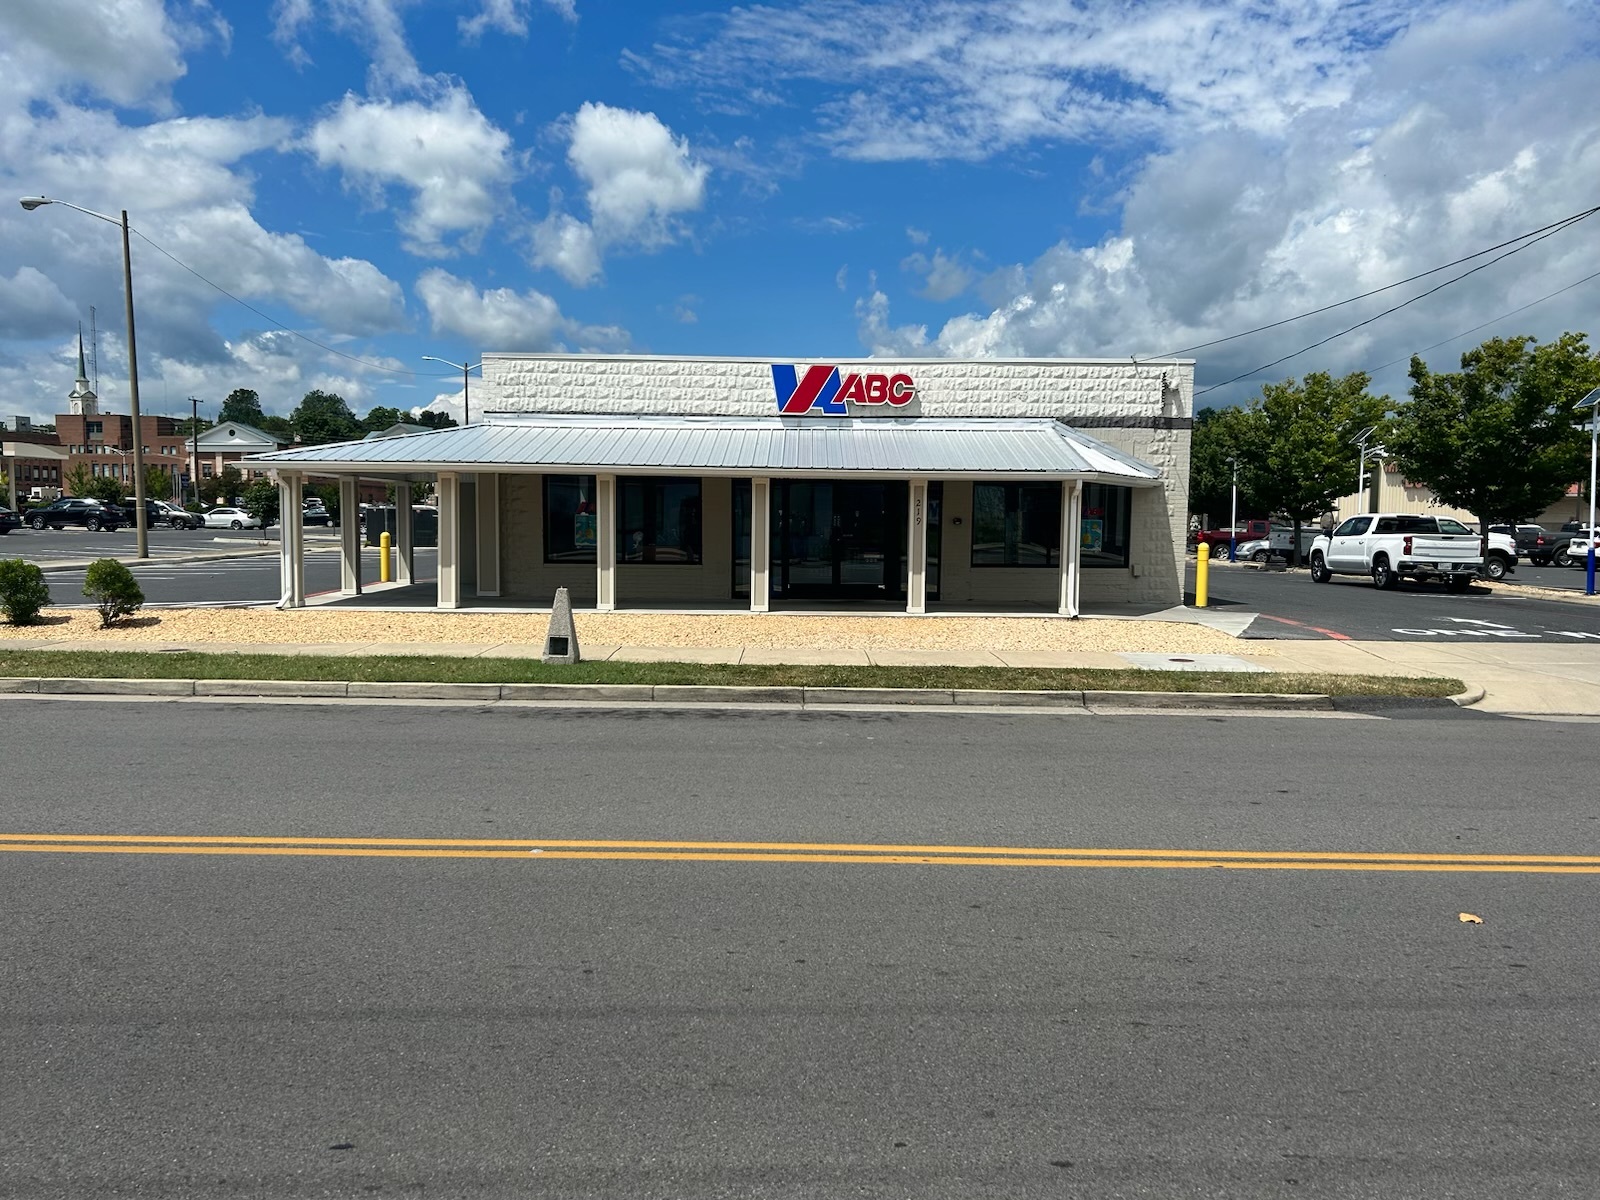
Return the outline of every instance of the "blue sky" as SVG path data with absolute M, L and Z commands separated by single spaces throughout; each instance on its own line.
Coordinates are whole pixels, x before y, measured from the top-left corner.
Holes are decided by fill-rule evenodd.
M 1129 1 L 791 0 L 743 5 L 524 0 L 8 0 L 0 9 L 0 195 L 45 194 L 104 212 L 130 211 L 133 242 L 143 408 L 186 415 L 191 394 L 210 412 L 233 387 L 255 387 L 269 411 L 286 412 L 312 387 L 340 392 L 354 407 L 459 408 L 460 382 L 420 356 L 466 361 L 504 350 L 817 357 L 1151 356 L 1232 334 L 1407 277 L 1600 203 L 1600 30 L 1591 0 Z M 49 419 L 73 384 L 76 323 L 97 308 L 100 393 L 108 410 L 126 406 L 120 248 L 115 228 L 56 205 L 30 213 L 0 203 L 0 418 Z M 1418 351 L 1442 369 L 1487 335 L 1594 328 L 1600 285 L 1600 229 L 1598 216 L 1352 335 L 1198 401 L 1243 402 L 1263 381 L 1318 370 L 1373 370 L 1376 390 L 1403 393 L 1405 358 Z M 1433 279 L 1336 313 L 1196 352 L 1201 388 L 1285 355 L 1437 282 Z

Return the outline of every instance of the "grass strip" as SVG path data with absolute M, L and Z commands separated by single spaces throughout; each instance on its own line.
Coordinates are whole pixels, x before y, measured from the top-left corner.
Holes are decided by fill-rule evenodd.
M 762 665 L 600 661 L 561 665 L 525 659 L 434 656 L 329 656 L 184 652 L 0 651 L 0 677 L 35 677 L 483 683 L 556 683 L 751 686 L 833 686 L 994 690 L 1088 690 L 1443 697 L 1466 690 L 1459 679 L 1301 673 L 1201 672 L 1107 669 L 920 666 Z

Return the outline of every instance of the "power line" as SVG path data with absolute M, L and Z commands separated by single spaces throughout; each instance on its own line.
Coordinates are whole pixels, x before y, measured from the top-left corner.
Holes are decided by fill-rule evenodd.
M 454 373 L 432 372 L 426 373 L 387 365 L 346 353 L 319 341 L 274 319 L 198 272 L 138 230 L 130 230 L 143 241 L 198 279 L 275 327 L 326 352 L 376 370 L 411 376 L 415 378 L 453 378 Z
M 1155 357 L 1162 359 L 1177 357 L 1283 326 L 1308 317 L 1318 315 L 1382 293 L 1465 263 L 1537 235 L 1558 232 L 1562 229 L 1600 211 L 1600 206 L 1596 206 L 1442 265 L 1409 277 L 1334 303 L 1245 331 L 1191 346 Z
M 1196 398 L 1283 363 L 1375 322 L 1439 291 L 1467 277 L 1531 247 L 1600 209 L 1596 208 L 1559 223 L 1540 236 L 1464 272 L 1375 315 L 1289 354 L 1195 393 Z
M 1455 335 L 1372 369 L 1370 373 L 1375 375 L 1382 371 L 1406 361 L 1413 355 L 1421 355 L 1472 334 L 1518 314 L 1576 288 L 1600 276 L 1599 270 L 1566 286 Z

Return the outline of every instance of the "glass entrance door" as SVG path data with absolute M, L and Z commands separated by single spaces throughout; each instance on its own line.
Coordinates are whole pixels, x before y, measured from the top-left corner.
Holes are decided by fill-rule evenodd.
M 772 598 L 903 601 L 906 594 L 907 566 L 906 552 L 909 488 L 904 481 L 773 480 L 771 484 L 771 547 L 770 582 Z M 750 481 L 735 479 L 733 488 L 734 596 L 748 596 L 751 510 Z M 939 598 L 939 501 L 943 489 L 938 483 L 930 485 L 928 599 Z
M 895 482 L 778 481 L 773 482 L 774 588 L 778 595 L 801 599 L 904 599 L 902 572 L 908 485 Z

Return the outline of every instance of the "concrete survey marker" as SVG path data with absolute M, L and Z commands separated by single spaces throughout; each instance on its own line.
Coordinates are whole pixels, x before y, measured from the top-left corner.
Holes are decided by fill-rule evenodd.
M 1153 670 L 1198 671 L 1266 672 L 1269 668 L 1233 655 L 1225 654 L 1202 654 L 1174 655 L 1146 652 L 1121 652 L 1118 656 L 1141 668 Z
M 568 590 L 562 586 L 556 592 L 542 658 L 544 663 L 577 663 L 580 659 L 578 641 L 572 614 Z

